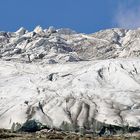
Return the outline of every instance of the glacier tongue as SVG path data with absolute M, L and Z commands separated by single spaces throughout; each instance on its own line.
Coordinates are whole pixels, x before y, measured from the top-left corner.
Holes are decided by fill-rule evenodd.
M 23 28 L 20 28 L 16 33 L 6 32 L 0 32 L 0 128 L 11 128 L 14 122 L 22 124 L 27 120 L 34 119 L 42 123 L 51 127 L 63 128 L 67 124 L 72 130 L 76 127 L 93 128 L 95 120 L 101 122 L 114 125 L 121 125 L 140 126 L 140 61 L 139 57 L 140 53 L 140 33 L 139 29 L 135 30 L 113 29 L 106 30 L 87 35 L 85 34 L 79 34 L 69 29 L 56 29 L 52 27 L 44 30 L 39 26 L 35 28 L 33 32 L 30 32 Z
M 15 62 L 8 62 L 0 61 L 0 73 L 1 77 L 0 86 L 0 100 L 1 98 L 0 107 L 0 127 L 7 128 L 11 127 L 12 123 L 16 122 L 23 123 L 28 119 L 34 119 L 38 120 L 42 123 L 51 126 L 60 127 L 65 122 L 69 123 L 74 125 L 75 124 L 82 127 L 85 126 L 89 128 L 91 127 L 93 119 L 110 124 L 119 125 L 128 123 L 132 126 L 140 126 L 140 103 L 139 105 L 140 97 L 140 59 L 133 59 L 127 60 L 121 59 L 119 60 L 111 60 L 93 61 L 85 62 L 48 65 L 28 64 L 23 64 Z M 42 108 L 43 109 L 39 108 L 41 103 Z

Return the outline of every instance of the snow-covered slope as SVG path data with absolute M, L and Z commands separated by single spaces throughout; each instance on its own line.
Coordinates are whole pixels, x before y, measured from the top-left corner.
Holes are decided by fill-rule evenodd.
M 95 125 L 95 121 L 104 122 L 108 124 L 119 125 L 123 125 L 140 126 L 140 61 L 139 57 L 140 49 L 140 30 L 109 29 L 88 35 L 84 34 L 79 34 L 69 29 L 59 29 L 57 30 L 52 27 L 44 30 L 40 27 L 37 27 L 33 32 L 29 32 L 23 28 L 14 33 L 1 32 L 0 35 L 0 98 L 0 128 L 11 128 L 12 124 L 17 122 L 22 124 L 29 119 L 34 119 L 51 127 L 63 128 L 67 126 L 70 129 L 74 129 L 77 127 L 83 127 L 87 129 L 91 128 Z

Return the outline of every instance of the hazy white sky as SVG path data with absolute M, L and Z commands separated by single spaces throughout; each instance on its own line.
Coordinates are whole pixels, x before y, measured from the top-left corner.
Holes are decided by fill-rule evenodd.
M 135 0 L 131 1 L 133 0 L 128 0 L 127 3 L 124 2 L 125 0 L 124 1 L 122 0 L 122 2 L 120 2 L 114 15 L 114 20 L 113 22 L 117 24 L 117 26 L 121 27 L 122 28 L 129 28 L 134 29 L 140 27 L 140 0 L 139 1 Z

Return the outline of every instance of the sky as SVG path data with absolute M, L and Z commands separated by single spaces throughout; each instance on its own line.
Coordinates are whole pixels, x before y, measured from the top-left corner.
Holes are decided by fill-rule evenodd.
M 134 29 L 140 26 L 140 0 L 0 0 L 0 31 L 15 31 L 21 27 L 28 29 L 29 31 L 34 29 L 38 25 L 42 26 L 44 29 L 50 26 L 54 26 L 56 28 L 70 28 L 78 32 L 87 33 L 92 33 L 100 30 L 117 27 L 122 28 L 130 28 Z

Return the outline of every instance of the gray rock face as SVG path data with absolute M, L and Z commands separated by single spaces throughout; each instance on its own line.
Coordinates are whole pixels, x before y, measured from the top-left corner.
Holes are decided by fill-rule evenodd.
M 87 129 L 87 130 L 96 129 L 97 124 L 104 123 L 122 126 L 126 125 L 135 126 L 140 126 L 140 58 L 140 30 L 108 29 L 92 34 L 79 34 L 71 30 L 50 28 L 44 30 L 38 26 L 33 32 L 29 32 L 22 28 L 14 33 L 1 32 L 0 35 L 0 128 L 11 128 L 13 124 L 19 124 L 21 125 L 30 120 L 34 120 L 50 127 L 65 129 L 71 131 Z

